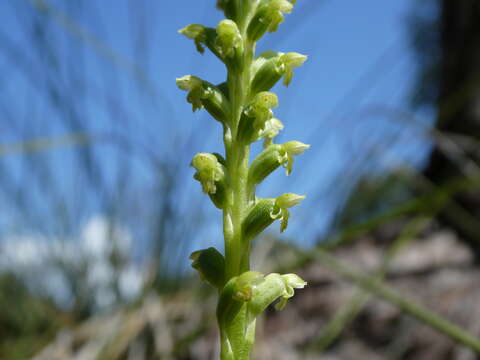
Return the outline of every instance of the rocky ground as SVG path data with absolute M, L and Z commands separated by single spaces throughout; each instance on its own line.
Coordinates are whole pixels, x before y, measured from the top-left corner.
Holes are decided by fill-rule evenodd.
M 417 359 L 422 360 L 473 360 L 478 359 L 471 350 L 456 344 L 447 337 L 414 319 L 382 300 L 364 293 L 319 262 L 310 262 L 298 271 L 309 284 L 307 288 L 299 292 L 282 312 L 269 311 L 258 323 L 255 359 L 267 360 L 325 359 L 333 360 Z M 92 319 L 74 329 L 63 329 L 53 342 L 33 359 L 40 360 L 73 359 L 77 360 L 104 359 L 218 359 L 214 316 L 215 298 L 203 289 L 192 295 L 192 291 L 185 290 L 167 298 L 150 294 L 137 306 Z M 436 312 L 480 337 L 480 268 L 474 265 L 470 252 L 449 231 L 435 231 L 410 244 L 391 261 L 385 274 L 385 283 L 409 298 Z M 335 256 L 343 262 L 362 271 L 371 272 L 377 270 L 384 258 L 384 245 L 378 243 L 378 239 L 366 237 L 334 252 Z M 273 251 L 267 247 L 256 252 L 266 256 Z M 338 337 L 326 337 L 327 329 L 336 330 L 327 334 L 339 333 Z M 335 313 L 337 321 L 332 323 Z

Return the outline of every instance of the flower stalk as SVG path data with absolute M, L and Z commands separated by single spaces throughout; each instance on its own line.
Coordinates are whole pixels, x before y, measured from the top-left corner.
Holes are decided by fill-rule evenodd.
M 178 88 L 187 92 L 187 100 L 192 106 L 193 111 L 204 109 L 222 125 L 225 155 L 205 153 L 197 153 L 190 164 L 196 171 L 193 177 L 200 182 L 202 190 L 223 213 L 224 255 L 213 248 L 196 251 L 191 255 L 192 265 L 199 273 L 201 278 L 217 288 L 219 295 L 217 316 L 220 332 L 221 360 L 249 360 L 255 337 L 255 319 L 270 305 L 278 300 L 276 307 L 279 311 L 294 294 L 294 289 L 301 289 L 307 284 L 295 274 L 262 274 L 251 270 L 249 261 L 252 240 L 276 220 L 280 221 L 281 232 L 287 229 L 291 207 L 298 205 L 306 196 L 288 193 L 272 198 L 261 199 L 256 196 L 256 186 L 280 166 L 286 167 L 287 176 L 292 172 L 293 157 L 302 154 L 310 146 L 297 141 L 290 141 L 283 144 L 274 144 L 274 139 L 283 128 L 282 122 L 273 116 L 273 110 L 279 103 L 278 97 L 270 90 L 283 77 L 283 84 L 288 87 L 293 75 L 293 68 L 301 66 L 307 57 L 294 52 L 284 53 L 269 51 L 256 57 L 255 52 L 256 43 L 265 33 L 275 31 L 284 20 L 284 16 L 292 11 L 295 0 L 218 0 L 217 6 L 227 16 L 214 29 L 197 24 L 190 24 L 178 32 L 193 40 L 198 51 L 203 53 L 206 47 L 225 64 L 227 72 L 227 82 L 216 86 L 191 74 L 177 79 Z M 250 144 L 262 139 L 264 143 L 264 150 L 250 161 Z

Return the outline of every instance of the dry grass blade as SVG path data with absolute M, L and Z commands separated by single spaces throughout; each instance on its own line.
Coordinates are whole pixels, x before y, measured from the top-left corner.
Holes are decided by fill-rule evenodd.
M 322 249 L 317 249 L 311 256 L 319 261 L 340 276 L 355 283 L 359 287 L 373 295 L 378 297 L 396 306 L 404 312 L 436 330 L 446 335 L 456 342 L 467 346 L 480 355 L 480 339 L 441 316 L 408 299 L 393 289 L 381 283 L 377 278 L 364 274 L 340 261 L 334 256 Z
M 8 155 L 23 153 L 32 153 L 51 150 L 57 148 L 67 146 L 81 146 L 89 144 L 95 141 L 93 135 L 84 133 L 77 133 L 75 134 L 70 134 L 58 137 L 52 137 L 40 138 L 16 143 L 0 145 L 0 157 Z

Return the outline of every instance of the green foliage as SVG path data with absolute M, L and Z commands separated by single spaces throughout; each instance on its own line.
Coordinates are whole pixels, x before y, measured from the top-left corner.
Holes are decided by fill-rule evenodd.
M 12 274 L 6 273 L 0 275 L 0 309 L 4 310 L 0 312 L 0 358 L 5 359 L 19 360 L 29 358 L 42 348 L 49 341 L 54 337 L 55 333 L 60 327 L 64 319 L 60 316 L 53 304 L 43 299 L 33 296 L 22 281 Z
M 382 215 L 408 200 L 413 198 L 414 193 L 401 169 L 385 175 L 370 176 L 362 179 L 356 185 L 340 213 L 338 217 L 337 226 L 338 229 L 344 229 L 349 226 L 366 222 L 374 217 Z

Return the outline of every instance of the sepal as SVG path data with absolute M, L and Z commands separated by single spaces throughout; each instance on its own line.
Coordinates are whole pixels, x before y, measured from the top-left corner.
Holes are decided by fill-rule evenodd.
M 225 261 L 223 255 L 214 248 L 212 247 L 205 249 L 196 251 L 191 254 L 190 258 L 192 261 L 191 267 L 198 271 L 200 278 L 215 287 L 221 289 L 225 284 Z
M 216 30 L 212 28 L 206 27 L 200 24 L 191 24 L 177 31 L 181 34 L 194 41 L 197 51 L 203 54 L 205 50 L 204 47 L 205 46 L 215 55 L 221 59 L 221 56 L 218 51 L 215 45 L 217 34 Z

